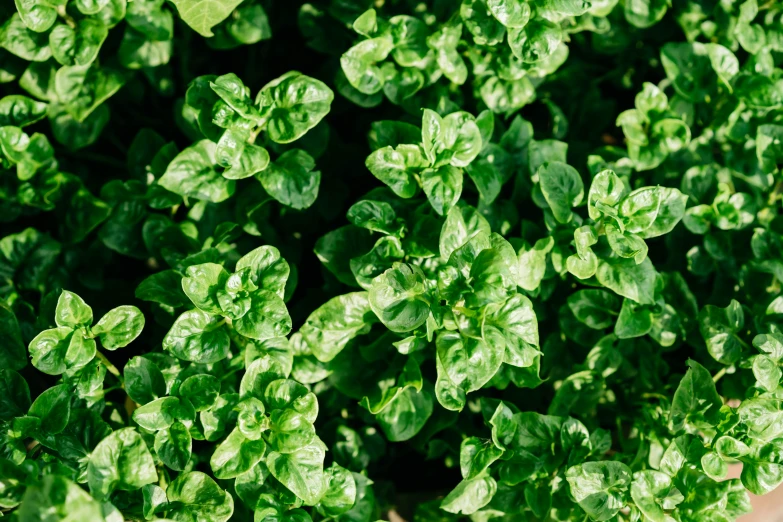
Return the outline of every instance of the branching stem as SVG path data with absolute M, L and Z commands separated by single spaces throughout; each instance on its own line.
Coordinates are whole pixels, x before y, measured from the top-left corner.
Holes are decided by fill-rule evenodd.
M 120 382 L 122 387 L 124 388 L 124 379 L 120 371 L 108 359 L 102 352 L 98 351 L 96 353 L 97 357 L 110 373 L 114 375 Z

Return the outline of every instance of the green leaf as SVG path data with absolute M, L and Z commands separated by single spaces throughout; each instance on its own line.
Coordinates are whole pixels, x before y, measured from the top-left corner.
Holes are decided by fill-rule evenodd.
M 690 368 L 682 379 L 674 395 L 669 418 L 675 432 L 684 428 L 686 423 L 700 426 L 706 424 L 714 426 L 719 422 L 719 411 L 723 404 L 721 397 L 717 393 L 712 377 L 706 369 L 695 361 L 689 359 L 688 364 Z
M 417 143 L 421 141 L 421 130 L 417 127 L 408 123 L 398 121 L 382 120 L 371 123 L 371 129 L 368 135 L 368 141 L 372 150 L 380 149 L 389 146 L 393 148 L 403 144 Z
M 524 63 L 538 63 L 553 55 L 563 39 L 563 31 L 559 25 L 542 18 L 536 17 L 522 27 L 516 27 L 508 31 L 508 39 L 509 45 L 514 55 Z
M 699 314 L 699 330 L 706 343 L 709 354 L 718 361 L 725 364 L 732 364 L 740 359 L 747 345 L 737 334 L 742 330 L 744 323 L 744 313 L 740 304 L 736 300 L 732 300 L 726 308 L 721 308 L 711 305 L 706 305 Z
M 399 263 L 392 268 L 388 270 L 374 280 L 369 293 L 369 304 L 373 311 L 383 324 L 395 332 L 410 332 L 424 324 L 430 312 L 430 305 L 428 299 L 426 281 L 424 274 L 418 267 Z
M 143 356 L 138 356 L 130 359 L 123 369 L 126 393 L 133 401 L 142 404 L 148 403 L 166 394 L 166 382 L 161 371 L 153 361 Z
M 763 495 L 775 489 L 783 480 L 783 445 L 779 439 L 768 443 L 754 441 L 751 445 L 749 455 L 742 458 L 743 464 L 741 479 L 742 483 L 748 490 L 756 495 Z
M 268 151 L 264 148 L 255 144 L 243 143 L 239 157 L 226 162 L 230 167 L 222 173 L 223 177 L 230 180 L 235 180 L 248 178 L 265 170 L 269 165 L 270 160 Z M 229 130 L 223 134 L 224 138 L 230 135 Z M 218 163 L 224 164 L 223 158 L 221 157 Z
M 227 18 L 241 2 L 241 0 L 172 0 L 178 11 L 180 16 L 190 27 L 201 35 L 207 37 L 214 36 L 212 29 L 213 27 Z
M 487 307 L 486 323 L 499 329 L 505 339 L 504 363 L 519 367 L 528 367 L 534 364 L 534 359 L 538 353 L 539 338 L 538 325 L 532 302 L 526 297 L 520 294 L 515 294 L 504 302 Z
M 226 200 L 235 192 L 235 182 L 224 177 L 216 171 L 215 144 L 208 140 L 202 140 L 180 152 L 171 162 L 162 177 L 157 181 L 162 187 L 176 194 L 187 197 L 216 203 Z
M 43 477 L 41 482 L 27 489 L 18 513 L 19 521 L 30 522 L 37 520 L 86 520 L 104 520 L 101 503 L 93 498 L 77 484 L 63 476 L 50 474 Z
M 221 321 L 218 317 L 199 310 L 191 310 L 179 316 L 163 340 L 163 348 L 179 358 L 184 360 L 206 364 L 212 363 L 222 360 L 227 356 L 230 345 L 229 336 Z
M 618 298 L 607 291 L 595 289 L 587 289 L 578 291 L 570 295 L 566 301 L 571 311 L 579 321 L 591 328 L 601 330 L 612 326 L 620 312 L 620 302 Z
M 230 519 L 234 511 L 234 505 L 232 496 L 220 488 L 216 482 L 206 474 L 196 471 L 190 471 L 180 475 L 169 484 L 166 490 L 166 496 L 169 502 L 166 506 L 168 511 L 167 516 L 173 520 L 183 522 L 197 520 L 208 520 L 216 522 L 225 522 Z
M 164 490 L 158 486 L 150 483 L 142 488 L 143 504 L 142 508 L 145 519 L 150 519 L 154 518 L 154 512 L 161 506 L 165 505 L 167 501 L 166 494 Z
M 218 77 L 213 81 L 209 82 L 210 88 L 236 112 L 244 118 L 252 120 L 257 123 L 261 121 L 257 110 L 253 105 L 252 100 L 249 95 L 249 91 L 239 77 L 233 73 L 229 73 Z
M 516 2 L 512 0 L 487 0 L 487 6 L 492 15 L 506 27 L 513 28 L 520 28 L 525 26 L 531 18 L 531 7 L 529 3 L 525 2 Z
M 187 377 L 180 385 L 178 392 L 179 396 L 188 400 L 197 412 L 209 409 L 216 401 L 220 391 L 220 381 L 214 376 L 206 374 L 198 374 Z
M 387 439 L 393 442 L 409 440 L 419 433 L 430 418 L 434 410 L 434 398 L 428 389 L 417 389 L 413 386 L 405 386 L 383 409 L 376 417 Z
M 783 375 L 777 362 L 770 358 L 764 355 L 758 355 L 753 358 L 752 368 L 753 374 L 758 384 L 762 388 L 767 391 L 772 392 L 776 390 Z
M 757 130 L 756 141 L 756 155 L 761 167 L 765 172 L 770 173 L 776 171 L 783 162 L 783 126 L 768 124 L 759 126 Z
M 463 480 L 441 501 L 440 506 L 441 509 L 451 513 L 469 515 L 474 513 L 489 503 L 497 490 L 497 484 L 495 480 L 485 472 L 473 478 Z
M 23 377 L 15 371 L 6 368 L 0 370 L 0 420 L 7 421 L 17 417 L 25 415 L 30 407 L 31 403 L 29 387 Z
M 47 104 L 36 101 L 26 96 L 20 95 L 9 95 L 0 99 L 0 126 L 7 126 L 24 127 L 32 124 L 44 118 L 47 112 Z
M 44 433 L 55 434 L 62 432 L 65 428 L 69 420 L 71 409 L 71 391 L 67 385 L 63 384 L 48 389 L 41 393 L 33 402 L 28 411 L 28 415 L 40 419 L 41 423 L 41 431 Z
M 312 171 L 315 167 L 315 161 L 308 153 L 300 149 L 292 149 L 285 152 L 267 168 L 256 176 L 267 193 L 283 204 L 296 209 L 304 209 L 310 207 L 315 201 L 318 195 L 321 176 L 320 171 Z
M 611 519 L 625 506 L 628 489 L 631 483 L 631 469 L 623 463 L 611 461 L 607 462 L 588 462 L 569 468 L 566 474 L 571 493 L 576 501 L 592 520 L 602 521 Z
M 70 369 L 76 369 L 87 364 L 96 355 L 96 345 L 94 340 L 86 338 L 79 332 L 67 327 L 60 327 L 43 331 L 32 340 L 28 348 L 32 357 L 33 366 L 45 373 L 52 375 L 59 375 Z
M 444 260 L 448 260 L 453 252 L 477 236 L 485 235 L 489 235 L 490 231 L 490 227 L 487 221 L 475 208 L 466 206 L 462 207 L 456 206 L 450 210 L 442 227 L 439 242 L 439 249 L 441 256 Z
M 357 499 L 357 488 L 353 473 L 335 463 L 325 470 L 326 490 L 318 505 L 319 512 L 326 516 L 338 516 L 350 510 L 354 505 Z
M 634 473 L 630 491 L 631 497 L 638 508 L 651 522 L 665 522 L 667 516 L 664 510 L 671 509 L 672 504 L 682 500 L 682 495 L 674 485 L 670 476 L 663 472 L 651 470 L 645 470 Z
M 270 431 L 268 437 L 271 449 L 281 453 L 290 453 L 309 444 L 315 438 L 315 428 L 309 420 L 304 416 L 293 410 L 287 409 L 272 411 L 270 417 Z
M 400 145 L 396 149 L 389 146 L 376 150 L 367 158 L 365 164 L 372 174 L 391 188 L 399 196 L 405 198 L 412 198 L 418 191 L 419 187 L 414 175 L 414 169 L 426 166 L 423 151 L 416 145 Z
M 69 115 L 78 122 L 85 122 L 90 115 L 105 101 L 116 93 L 125 83 L 128 79 L 127 73 L 122 70 L 107 66 L 100 66 L 96 63 L 91 64 L 67 66 L 62 67 L 56 72 L 54 80 L 54 89 L 57 96 Z
M 376 64 L 386 59 L 394 47 L 394 42 L 389 38 L 384 36 L 361 41 L 346 51 L 341 57 L 340 62 L 342 70 L 351 85 L 361 93 L 369 95 L 377 93 L 383 88 L 384 80 L 382 71 Z
M 93 318 L 92 309 L 77 295 L 71 292 L 64 290 L 59 296 L 55 313 L 55 320 L 58 326 L 74 328 L 81 326 L 87 326 L 91 325 Z
M 108 350 L 113 350 L 127 346 L 140 335 L 144 327 L 145 321 L 144 316 L 138 308 L 134 306 L 120 306 L 109 311 L 93 326 L 92 333 L 98 336 L 102 346 Z
M 592 6 L 591 3 L 583 0 L 544 0 L 541 5 L 542 9 L 548 11 L 567 16 L 579 16 L 584 14 L 590 10 Z
M 367 292 L 355 292 L 333 298 L 317 309 L 309 316 L 300 330 L 304 340 L 310 348 L 317 359 L 323 362 L 329 362 L 339 353 L 351 339 L 368 329 L 372 321 L 367 316 L 371 311 Z
M 327 486 L 323 468 L 323 463 L 326 447 L 317 437 L 309 445 L 302 447 L 291 453 L 283 454 L 273 451 L 266 456 L 266 463 L 272 475 L 307 505 L 315 505 L 323 495 Z
M 263 108 L 271 107 L 271 112 L 267 125 L 267 132 L 271 140 L 277 143 L 289 143 L 298 139 L 318 124 L 329 111 L 334 97 L 333 92 L 325 84 L 318 80 L 295 72 L 291 72 L 269 83 L 259 92 L 256 103 Z
M 180 471 L 185 469 L 191 457 L 192 447 L 192 439 L 189 429 L 181 422 L 177 421 L 168 427 L 157 431 L 155 437 L 154 448 L 157 455 L 165 465 L 174 470 Z
M 520 287 L 530 292 L 535 291 L 540 285 L 546 272 L 547 264 L 547 256 L 552 250 L 554 246 L 554 241 L 550 236 L 539 240 L 530 248 L 526 248 L 518 253 L 519 265 L 517 276 L 517 282 Z
M 627 21 L 634 26 L 641 28 L 646 28 L 652 26 L 663 18 L 670 4 L 665 0 L 630 0 L 625 3 L 624 15 Z
M 437 350 L 437 360 L 439 364 L 438 381 L 444 381 L 461 389 L 466 393 L 480 389 L 484 384 L 490 380 L 503 362 L 505 347 L 505 342 L 499 331 L 493 328 L 485 328 L 483 337 L 465 336 L 455 332 L 439 332 L 436 340 Z M 438 388 L 436 384 L 436 393 Z
M 23 22 L 30 30 L 41 33 L 49 30 L 57 19 L 56 2 L 52 3 L 41 0 L 15 0 L 16 9 Z
M 134 428 L 124 428 L 114 432 L 99 443 L 90 455 L 87 470 L 87 477 L 91 495 L 99 499 L 107 499 L 115 490 L 122 490 L 133 491 L 158 480 L 153 459 L 145 443 Z
M 720 79 L 731 92 L 732 89 L 730 81 L 739 71 L 739 62 L 735 55 L 728 49 L 721 44 L 707 44 L 710 61 L 713 69 Z
M 463 174 L 461 170 L 450 165 L 445 165 L 435 169 L 425 169 L 421 174 L 421 185 L 428 199 L 438 214 L 445 215 L 458 201 L 462 191 Z
M 161 397 L 134 410 L 132 416 L 133 420 L 140 426 L 145 429 L 151 431 L 155 431 L 167 428 L 174 423 L 180 412 L 180 400 L 175 397 Z
M 619 215 L 623 220 L 627 231 L 638 234 L 643 238 L 657 237 L 670 232 L 682 218 L 684 214 L 687 197 L 678 190 L 661 187 L 645 187 L 634 191 L 627 195 L 619 205 Z
M 263 398 L 268 407 L 273 410 L 277 409 L 280 410 L 289 408 L 303 415 L 306 421 L 310 423 L 314 423 L 317 417 L 319 409 L 317 400 L 314 394 L 301 384 L 289 379 L 280 379 L 271 381 L 263 392 Z
M 742 402 L 737 412 L 739 416 L 740 421 L 746 425 L 748 434 L 750 437 L 767 442 L 776 439 L 783 431 L 783 412 L 781 409 L 781 403 L 778 399 L 758 398 L 752 398 Z
M 496 446 L 489 440 L 483 440 L 476 437 L 470 437 L 462 441 L 460 452 L 460 467 L 463 478 L 470 479 L 477 477 L 487 470 L 492 463 L 502 456 L 503 451 Z
M 425 108 L 422 123 L 422 143 L 427 158 L 431 166 L 435 168 L 448 164 L 457 167 L 466 167 L 478 156 L 482 147 L 481 133 L 473 116 L 465 112 L 454 112 L 443 118 L 433 111 Z
M 229 274 L 221 265 L 214 263 L 205 263 L 187 267 L 185 275 L 181 280 L 181 288 L 195 306 L 200 309 L 211 314 L 220 314 L 222 310 L 218 302 L 217 292 L 225 286 L 229 278 Z
M 28 28 L 19 13 L 14 13 L 3 25 L 0 29 L 0 46 L 12 54 L 27 61 L 44 62 L 52 56 L 52 51 L 48 44 L 48 35 L 43 32 L 34 32 Z M 37 30 L 46 31 L 43 27 L 49 25 L 50 14 L 44 14 L 43 19 L 34 23 Z M 28 21 L 31 17 L 26 17 Z
M 258 287 L 275 293 L 282 298 L 284 297 L 286 284 L 290 273 L 290 268 L 286 260 L 282 258 L 278 249 L 272 246 L 265 245 L 257 248 L 251 251 L 238 260 L 236 264 L 236 273 L 246 268 L 250 268 L 250 280 Z
M 755 336 L 752 342 L 753 346 L 773 359 L 777 361 L 783 359 L 783 336 L 777 333 L 771 333 L 767 334 L 762 334 Z
M 504 26 L 493 16 L 488 8 L 487 3 L 482 0 L 463 0 L 460 9 L 460 15 L 466 27 L 472 34 L 476 43 L 487 45 L 496 45 L 502 42 L 505 32 Z M 526 6 L 529 4 L 521 4 Z
M 277 380 L 286 378 L 291 369 L 290 363 L 287 365 L 278 359 L 268 355 L 254 360 L 247 368 L 245 375 L 240 384 L 240 393 L 243 398 L 254 396 L 258 398 L 263 398 L 267 385 Z
M 524 494 L 525 500 L 533 514 L 542 519 L 550 511 L 552 503 L 552 494 L 550 486 L 545 482 L 538 482 L 536 483 L 526 483 L 524 490 Z
M 537 172 L 540 182 L 540 186 L 544 196 L 558 222 L 563 223 L 571 222 L 572 217 L 571 208 L 580 204 L 584 194 L 584 185 L 578 172 L 572 167 L 564 163 L 552 162 L 541 166 Z
M 74 29 L 68 25 L 57 25 L 49 34 L 49 41 L 53 56 L 58 63 L 69 66 L 76 65 L 82 66 L 91 64 L 95 60 L 102 45 L 108 34 L 108 27 L 101 22 L 90 18 L 86 18 L 79 21 Z
M 268 339 L 285 336 L 291 331 L 292 325 L 290 316 L 284 302 L 277 294 L 264 290 L 258 290 L 250 295 L 250 306 L 246 313 L 234 322 L 234 326 L 237 332 L 246 337 L 262 341 Z
M 654 304 L 655 281 L 658 275 L 648 257 L 643 262 L 638 264 L 634 260 L 617 257 L 610 258 L 599 258 L 595 276 L 599 283 L 620 295 L 641 304 Z
M 263 459 L 266 448 L 266 444 L 263 439 L 252 440 L 245 437 L 238 429 L 234 429 L 224 441 L 217 447 L 210 460 L 210 466 L 216 478 L 221 479 L 234 478 L 246 472 Z

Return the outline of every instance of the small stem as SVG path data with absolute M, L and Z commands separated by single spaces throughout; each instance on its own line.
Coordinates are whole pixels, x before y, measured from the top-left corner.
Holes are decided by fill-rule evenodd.
M 166 474 L 165 469 L 163 466 L 159 466 L 157 471 L 158 471 L 159 480 L 158 484 L 161 488 L 165 490 L 167 487 L 168 483 Z
M 724 367 L 713 376 L 713 382 L 717 382 L 726 374 L 729 367 Z
M 213 331 L 219 328 L 225 324 L 226 324 L 227 320 L 228 319 L 224 317 L 223 319 L 211 327 L 205 330 L 206 331 Z
M 780 197 L 783 192 L 783 181 L 778 181 L 774 189 L 770 194 L 768 198 L 768 205 L 771 206 L 775 204 L 775 203 Z
M 476 313 L 473 311 L 464 307 L 460 306 L 455 306 L 451 309 L 455 312 L 459 313 L 468 317 L 476 317 Z
M 106 388 L 103 390 L 104 396 L 108 393 L 118 390 L 123 389 L 123 386 L 121 385 L 117 385 L 119 386 L 114 386 L 107 388 Z
M 254 129 L 251 133 L 247 141 L 247 143 L 251 144 L 255 144 L 254 143 L 257 137 L 260 133 L 262 129 L 262 125 L 260 125 Z
M 244 371 L 244 367 L 240 368 L 238 368 L 234 369 L 227 373 L 220 376 L 219 379 L 222 381 L 227 379 L 233 375 L 241 371 Z
M 121 373 L 107 358 L 102 352 L 96 350 L 96 355 L 98 359 L 102 362 L 109 372 L 115 376 L 120 382 L 122 387 L 124 388 L 124 379 Z
M 655 398 L 668 401 L 668 397 L 662 394 L 658 393 L 644 393 L 640 396 L 644 399 L 648 399 Z
M 752 348 L 748 343 L 738 336 L 736 336 L 736 337 L 738 341 L 745 350 L 752 350 Z
M 55 8 L 58 15 L 72 28 L 76 29 L 76 21 L 67 13 L 65 5 L 59 5 Z

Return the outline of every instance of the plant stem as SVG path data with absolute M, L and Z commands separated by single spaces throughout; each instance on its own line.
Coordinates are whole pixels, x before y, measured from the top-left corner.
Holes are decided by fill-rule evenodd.
M 460 306 L 454 306 L 452 310 L 468 317 L 475 317 L 476 315 L 477 314 L 473 311 L 464 307 Z
M 206 329 L 204 330 L 207 331 L 213 331 L 219 328 L 225 324 L 227 323 L 227 318 L 224 317 L 224 318 L 217 323 Z
M 783 192 L 783 181 L 779 181 L 775 186 L 773 191 L 769 195 L 767 204 L 770 206 L 774 205 L 780 197 Z
M 717 382 L 726 374 L 729 367 L 724 367 L 713 376 L 713 382 Z
M 109 372 L 115 376 L 120 382 L 122 387 L 124 388 L 124 379 L 121 373 L 108 359 L 102 352 L 96 350 L 96 355 L 98 359 L 102 362 Z
M 64 19 L 65 22 L 72 28 L 76 29 L 76 21 L 67 13 L 65 5 L 59 5 L 55 8 L 58 15 L 59 16 Z
M 250 134 L 249 138 L 247 139 L 247 143 L 251 144 L 255 144 L 254 143 L 257 137 L 262 130 L 262 126 L 260 125 L 254 129 Z

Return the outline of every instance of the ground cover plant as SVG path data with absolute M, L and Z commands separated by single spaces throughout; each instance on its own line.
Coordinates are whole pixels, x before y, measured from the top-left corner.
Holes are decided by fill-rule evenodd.
M 749 493 L 764 495 L 783 483 L 783 216 L 783 3 L 752 0 L 313 0 L 309 3 L 244 0 L 10 0 L 0 4 L 0 516 L 16 521 L 351 522 L 397 521 L 732 521 L 751 510 Z M 731 466 L 741 466 L 740 478 L 727 479 Z

